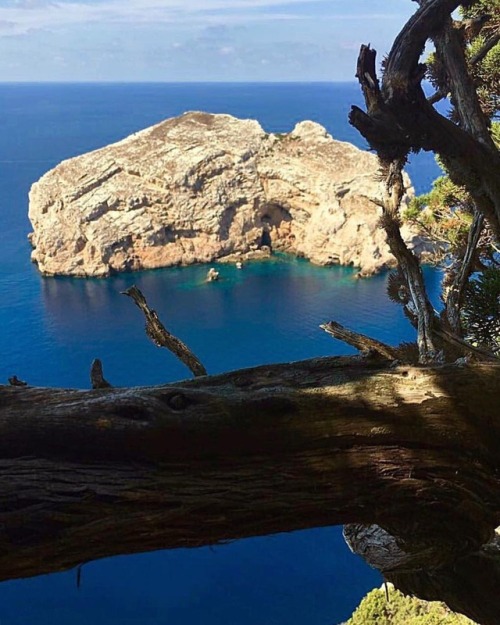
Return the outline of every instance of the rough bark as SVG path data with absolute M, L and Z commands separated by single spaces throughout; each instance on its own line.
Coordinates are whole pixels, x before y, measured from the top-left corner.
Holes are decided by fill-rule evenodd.
M 401 239 L 398 212 L 404 192 L 401 171 L 410 151 L 431 150 L 439 154 L 446 165 L 452 180 L 468 189 L 480 214 L 485 217 L 496 234 L 500 236 L 500 155 L 490 135 L 488 121 L 481 109 L 473 81 L 469 74 L 464 51 L 464 40 L 453 24 L 450 15 L 460 3 L 449 0 L 418 0 L 420 7 L 399 34 L 385 62 L 382 85 L 376 74 L 376 53 L 368 46 L 362 46 L 358 59 L 357 74 L 364 96 L 367 112 L 352 106 L 350 121 L 368 141 L 378 154 L 385 181 L 382 222 L 390 248 L 396 258 L 408 292 L 408 300 L 405 304 L 416 326 L 420 363 L 429 363 L 448 357 L 454 358 L 466 347 L 460 339 L 461 331 L 459 309 L 464 287 L 471 271 L 477 236 L 483 226 L 478 218 L 472 230 L 464 265 L 448 294 L 447 308 L 440 320 L 435 314 L 429 301 L 419 263 Z M 440 85 L 443 92 L 450 92 L 460 124 L 455 124 L 437 113 L 424 95 L 421 84 L 427 68 L 419 61 L 427 39 L 435 41 L 437 58 L 446 70 L 446 84 Z
M 145 329 L 147 335 L 157 347 L 165 347 L 178 357 L 180 361 L 188 367 L 194 376 L 205 376 L 207 372 L 205 368 L 198 358 L 180 339 L 173 335 L 168 331 L 160 320 L 155 310 L 150 308 L 142 292 L 134 285 L 121 293 L 130 297 L 142 312 L 146 320 Z
M 462 323 L 460 315 L 465 291 L 468 281 L 473 271 L 474 263 L 476 260 L 478 243 L 483 229 L 484 221 L 483 215 L 475 211 L 472 223 L 469 230 L 466 247 L 461 257 L 456 260 L 456 264 L 457 268 L 453 279 L 445 295 L 445 306 L 442 316 L 453 333 L 459 337 L 463 337 Z
M 446 69 L 446 77 L 452 104 L 460 120 L 460 126 L 481 143 L 494 152 L 496 152 L 496 147 L 489 132 L 490 122 L 482 111 L 474 82 L 469 72 L 465 54 L 464 42 L 463 38 L 453 26 L 452 20 L 450 17 L 433 36 L 437 57 Z
M 403 276 L 408 290 L 409 300 L 407 305 L 416 320 L 417 340 L 419 351 L 419 362 L 428 364 L 440 358 L 433 339 L 433 331 L 436 325 L 436 320 L 433 308 L 428 297 L 419 260 L 406 244 L 401 234 L 399 210 L 405 191 L 402 173 L 404 161 L 400 159 L 396 159 L 388 164 L 382 162 L 383 171 L 386 171 L 383 217 L 381 223 L 386 233 L 389 246 L 398 263 L 399 270 Z
M 420 363 L 430 363 L 440 357 L 433 341 L 433 330 L 436 325 L 435 315 L 427 295 L 424 280 L 419 261 L 405 243 L 401 234 L 399 210 L 405 191 L 402 173 L 407 153 L 401 152 L 397 136 L 401 128 L 395 127 L 396 137 L 389 138 L 386 134 L 383 140 L 386 143 L 382 146 L 378 137 L 376 146 L 381 166 L 381 174 L 384 179 L 384 193 L 381 205 L 383 212 L 381 224 L 385 231 L 390 249 L 397 261 L 399 270 L 404 279 L 408 295 L 406 306 L 415 322 Z M 385 115 L 386 108 L 376 73 L 375 63 L 376 53 L 368 46 L 362 46 L 358 59 L 356 75 L 360 83 L 366 103 L 368 114 L 372 118 L 380 119 L 381 113 Z M 367 115 L 361 114 L 358 108 L 357 120 L 361 118 L 368 123 Z M 351 112 L 351 122 L 355 125 Z M 396 142 L 396 150 L 392 141 Z
M 102 362 L 98 359 L 95 359 L 91 365 L 90 376 L 91 386 L 93 389 L 106 388 L 111 388 L 112 386 L 104 377 L 102 366 Z
M 320 326 L 322 329 L 334 338 L 343 342 L 353 347 L 366 356 L 375 357 L 391 361 L 401 360 L 401 352 L 396 348 L 388 345 L 382 342 L 357 332 L 351 330 L 334 321 L 331 321 Z
M 352 524 L 344 527 L 344 538 L 353 552 L 359 554 L 372 566 L 382 571 L 386 581 L 390 581 L 400 590 L 408 594 L 415 594 L 422 598 L 430 601 L 439 600 L 453 605 L 455 611 L 464 613 L 479 623 L 498 623 L 500 608 L 498 597 L 498 582 L 500 571 L 500 534 L 497 532 L 491 541 L 472 554 L 457 558 L 452 564 L 424 569 L 412 567 L 412 555 L 404 551 L 393 536 L 377 525 L 364 525 Z
M 357 75 L 364 92 L 367 109 L 366 113 L 357 107 L 351 107 L 350 121 L 377 152 L 383 161 L 390 162 L 399 159 L 405 159 L 410 151 L 429 150 L 439 154 L 447 168 L 453 181 L 466 187 L 472 196 L 478 208 L 484 215 L 495 233 L 500 236 L 500 153 L 485 137 L 480 140 L 438 113 L 427 100 L 421 86 L 421 82 L 425 74 L 425 67 L 420 60 L 426 41 L 442 34 L 449 23 L 450 15 L 461 3 L 455 0 L 426 0 L 420 7 L 398 35 L 385 63 L 382 85 L 374 78 L 375 52 L 366 53 L 366 47 L 362 47 Z M 464 94 L 457 92 L 463 107 L 463 113 L 474 125 L 478 122 L 473 100 L 469 102 Z
M 396 538 L 400 547 L 413 556 L 401 571 L 396 562 L 391 576 L 404 575 L 404 587 L 411 591 L 412 571 L 432 571 L 432 590 L 439 587 L 439 571 L 449 571 L 465 558 L 475 557 L 500 522 L 500 421 L 497 408 L 500 373 L 499 365 L 429 368 L 381 366 L 381 362 L 351 358 L 326 358 L 282 365 L 271 365 L 159 387 L 81 391 L 6 386 L 0 388 L 0 501 L 0 580 L 64 569 L 88 560 L 116 554 L 172 547 L 205 545 L 241 537 L 343 523 L 377 524 Z M 446 597 L 451 607 L 460 606 L 463 578 Z M 468 582 L 481 593 L 481 576 Z M 423 595 L 427 586 L 418 576 L 418 592 Z M 484 596 L 487 602 L 500 600 Z
M 500 369 L 498 364 L 428 368 L 383 366 L 376 360 L 330 358 L 283 365 L 271 365 L 208 378 L 200 362 L 191 362 L 196 380 L 161 387 L 128 389 L 98 388 L 92 391 L 50 390 L 22 386 L 0 387 L 0 501 L 0 580 L 65 569 L 95 558 L 162 548 L 205 545 L 242 537 L 348 522 L 353 545 L 364 534 L 372 548 L 371 561 L 402 590 L 427 598 L 440 599 L 484 625 L 497 625 L 500 612 L 500 553 L 492 541 L 495 527 L 500 524 L 500 421 L 497 410 Z M 442 156 L 454 180 L 466 186 L 496 233 L 500 234 L 500 157 L 481 130 L 476 138 L 437 113 L 425 98 L 420 84 L 426 70 L 418 61 L 426 41 L 447 29 L 450 14 L 460 3 L 452 0 L 426 0 L 397 38 L 388 59 L 381 88 L 375 73 L 375 51 L 363 48 L 357 72 L 365 95 L 367 114 L 354 106 L 350 118 L 386 163 L 402 163 L 410 150 L 431 149 Z M 421 332 L 422 353 L 433 353 L 432 334 L 436 335 L 431 310 Z M 154 313 L 134 299 L 148 317 L 148 332 L 155 342 L 166 332 Z M 465 94 L 456 93 L 476 130 L 478 119 Z M 99 366 L 92 377 L 95 387 L 107 386 Z M 398 246 L 396 215 L 386 228 Z M 398 184 L 387 189 L 398 197 Z

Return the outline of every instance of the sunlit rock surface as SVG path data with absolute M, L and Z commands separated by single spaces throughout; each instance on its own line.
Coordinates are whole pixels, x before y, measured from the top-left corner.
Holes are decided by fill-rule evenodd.
M 43 176 L 31 189 L 29 215 L 32 225 L 33 258 L 42 273 L 81 276 L 105 276 L 115 272 L 191 264 L 252 253 L 265 244 L 273 249 L 303 256 L 318 264 L 338 264 L 358 266 L 362 275 L 369 275 L 393 264 L 383 231 L 377 226 L 381 210 L 370 198 L 380 198 L 376 157 L 347 143 L 334 140 L 321 125 L 308 121 L 300 122 L 291 133 L 283 135 L 266 133 L 257 121 L 237 119 L 231 116 L 191 112 L 148 128 L 112 145 L 63 162 Z M 407 231 L 404 236 L 417 240 Z

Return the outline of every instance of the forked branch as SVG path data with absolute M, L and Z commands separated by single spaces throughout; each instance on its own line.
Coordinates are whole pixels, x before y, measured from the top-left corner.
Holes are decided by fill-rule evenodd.
M 500 236 L 500 153 L 486 137 L 478 139 L 437 112 L 427 100 L 421 86 L 421 81 L 425 74 L 425 67 L 420 62 L 420 56 L 427 40 L 438 36 L 449 23 L 451 13 L 461 3 L 450 0 L 429 0 L 424 2 L 398 35 L 386 61 L 381 87 L 374 72 L 374 51 L 368 51 L 368 46 L 362 46 L 359 57 L 357 75 L 364 93 L 367 109 L 366 113 L 357 107 L 351 108 L 350 121 L 368 141 L 383 161 L 390 162 L 399 159 L 405 159 L 410 151 L 429 150 L 439 154 L 446 166 L 453 181 L 466 187 L 495 233 Z M 470 119 L 475 119 L 474 102 L 470 101 L 470 107 L 463 113 Z M 467 98 L 460 98 L 465 107 L 469 106 Z

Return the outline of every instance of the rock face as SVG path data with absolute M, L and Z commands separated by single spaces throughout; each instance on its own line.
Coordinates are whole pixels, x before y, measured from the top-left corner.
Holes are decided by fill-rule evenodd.
M 380 197 L 380 183 L 376 180 L 377 162 L 375 156 L 346 143 L 333 140 L 321 125 L 308 121 L 300 123 L 287 135 L 267 134 L 256 121 L 240 120 L 230 116 L 192 112 L 163 122 L 104 148 L 63 162 L 43 176 L 31 189 L 29 215 L 34 231 L 31 236 L 33 258 L 42 273 L 81 276 L 106 276 L 113 272 L 154 268 L 211 261 L 230 255 L 249 253 L 265 244 L 273 249 L 303 256 L 318 264 L 352 264 L 366 276 L 394 263 L 382 231 L 377 225 L 381 210 L 368 199 Z

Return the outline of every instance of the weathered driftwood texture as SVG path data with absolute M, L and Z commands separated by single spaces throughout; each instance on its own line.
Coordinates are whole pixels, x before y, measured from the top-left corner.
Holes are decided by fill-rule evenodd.
M 399 547 L 408 554 L 403 564 L 385 565 L 385 574 L 410 590 L 413 571 L 425 571 L 439 596 L 443 571 L 466 570 L 500 523 L 500 420 L 498 413 L 499 365 L 435 368 L 393 367 L 357 358 L 324 358 L 290 364 L 265 366 L 158 387 L 82 391 L 0 386 L 0 465 L 3 478 L 0 483 L 0 580 L 66 569 L 84 561 L 111 555 L 171 547 L 206 545 L 242 537 L 343 523 L 376 523 L 398 538 Z M 460 577 L 445 596 L 451 606 L 467 612 L 460 601 L 472 588 L 500 612 L 500 595 L 484 597 L 485 581 L 477 570 L 475 576 Z

